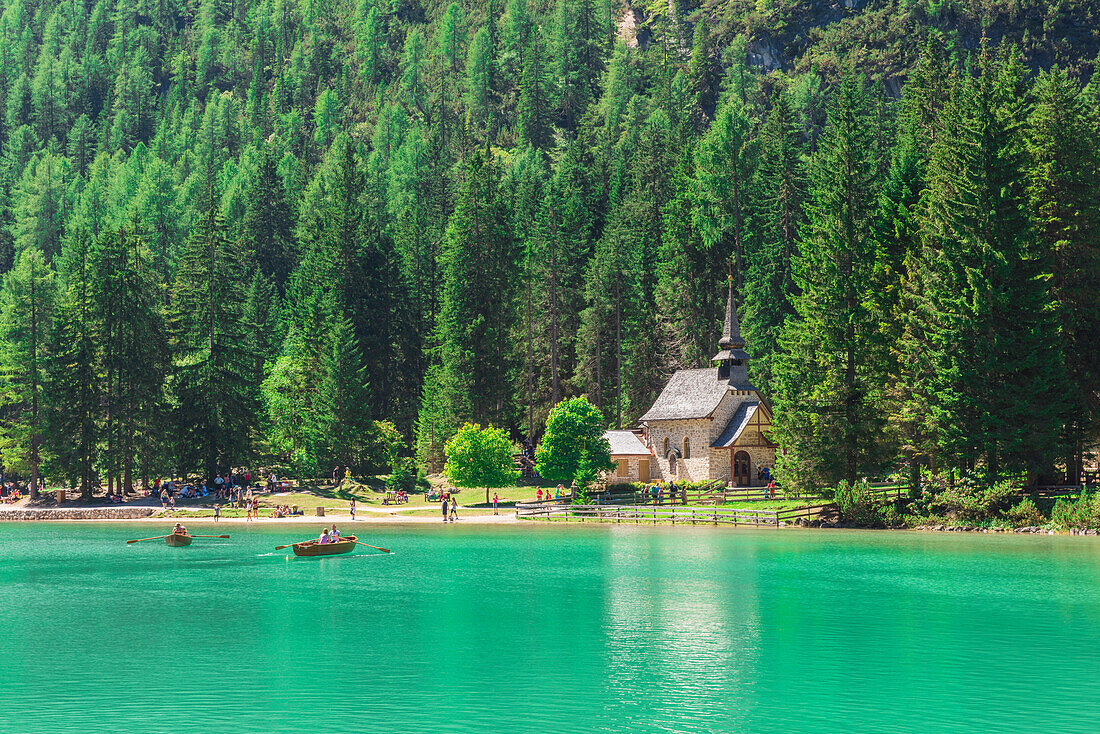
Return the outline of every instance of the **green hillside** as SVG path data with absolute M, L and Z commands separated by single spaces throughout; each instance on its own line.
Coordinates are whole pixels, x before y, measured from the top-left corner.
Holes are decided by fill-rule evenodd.
M 4 373 L 0 447 L 8 475 L 46 475 L 79 487 L 128 487 L 147 476 L 261 465 L 326 475 L 334 464 L 381 471 L 400 453 L 438 470 L 445 440 L 466 420 L 506 427 L 517 440 L 538 435 L 549 408 L 565 397 L 585 394 L 611 425 L 629 425 L 648 407 L 674 368 L 705 365 L 716 347 L 728 273 L 733 273 L 756 383 L 776 404 L 786 480 L 811 485 L 917 465 L 1039 474 L 1076 465 L 1095 434 L 1098 385 L 1097 83 L 1087 87 L 1098 48 L 1096 2 L 783 2 L 623 5 L 584 0 L 420 4 L 414 1 L 56 2 L 7 2 L 0 17 L 0 266 L 0 365 Z

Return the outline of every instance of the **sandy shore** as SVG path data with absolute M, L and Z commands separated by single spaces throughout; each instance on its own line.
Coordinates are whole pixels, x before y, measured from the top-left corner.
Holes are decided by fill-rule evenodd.
M 243 517 L 223 517 L 216 521 L 211 517 L 159 517 L 155 515 L 135 518 L 64 518 L 60 517 L 38 520 L 4 519 L 0 522 L 27 522 L 122 523 L 139 524 L 179 522 L 187 526 L 290 524 L 322 525 L 335 523 L 339 525 L 404 524 L 442 524 L 441 515 L 412 515 L 399 512 L 374 512 L 366 513 L 359 511 L 354 521 L 349 514 L 326 513 L 323 517 L 309 515 L 280 518 L 264 517 L 250 520 Z M 502 511 L 500 515 L 463 514 L 460 507 L 458 519 L 455 524 L 478 524 L 483 525 L 514 524 L 519 522 L 512 510 Z

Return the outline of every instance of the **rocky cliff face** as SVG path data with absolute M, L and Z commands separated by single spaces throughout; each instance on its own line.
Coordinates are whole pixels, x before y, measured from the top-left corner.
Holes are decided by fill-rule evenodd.
M 814 68 L 828 79 L 836 74 L 847 58 L 854 58 L 863 71 L 896 90 L 911 70 L 929 33 L 938 35 L 949 51 L 961 57 L 980 48 L 983 35 L 994 45 L 1005 43 L 1016 44 L 1033 71 L 1057 64 L 1084 80 L 1091 76 L 1100 48 L 1100 4 L 1092 0 L 1065 0 L 1055 4 L 1040 0 L 759 0 L 741 3 L 712 1 L 682 13 L 692 21 L 705 14 L 723 46 L 742 33 L 747 37 L 748 62 L 762 70 L 804 74 Z M 631 17 L 632 39 L 649 24 L 642 3 L 625 6 Z

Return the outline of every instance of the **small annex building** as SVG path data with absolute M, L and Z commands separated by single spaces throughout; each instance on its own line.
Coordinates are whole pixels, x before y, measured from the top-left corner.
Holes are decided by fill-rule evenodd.
M 612 459 L 617 467 L 606 478 L 611 482 L 646 482 L 650 480 L 651 474 L 650 470 L 651 464 L 656 458 L 643 441 L 644 435 L 642 431 L 620 430 L 609 430 L 603 435 L 608 439 Z
M 777 446 L 767 436 L 773 414 L 768 403 L 749 379 L 747 366 L 750 356 L 745 352 L 731 282 L 727 303 L 723 333 L 712 367 L 676 371 L 652 406 L 640 419 L 640 429 L 636 431 L 608 431 L 606 435 L 611 446 L 611 457 L 618 465 L 609 481 L 695 481 L 722 480 L 734 486 L 761 486 L 767 484 L 774 466 Z

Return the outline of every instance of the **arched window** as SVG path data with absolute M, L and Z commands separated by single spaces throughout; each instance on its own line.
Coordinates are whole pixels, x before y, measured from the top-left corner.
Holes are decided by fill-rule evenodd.
M 669 439 L 666 435 L 663 442 L 663 456 L 667 456 L 669 452 L 670 444 Z
M 689 439 L 686 435 L 683 440 L 683 459 L 690 459 L 690 444 Z

